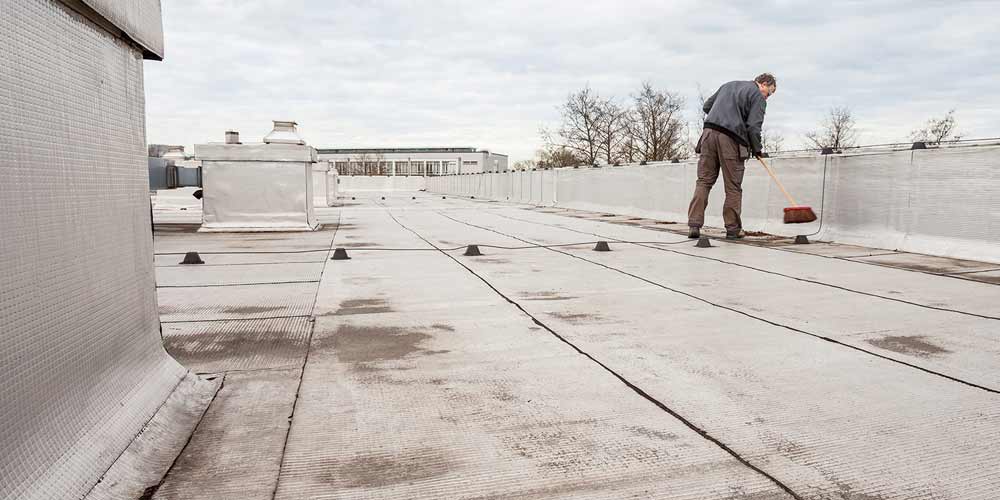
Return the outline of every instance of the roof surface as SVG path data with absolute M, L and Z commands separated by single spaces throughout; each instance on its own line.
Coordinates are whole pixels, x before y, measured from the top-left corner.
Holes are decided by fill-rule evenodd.
M 712 248 L 695 248 L 676 225 L 631 217 L 473 201 L 418 193 L 359 193 L 340 207 L 319 209 L 323 231 L 297 234 L 200 234 L 167 222 L 197 215 L 157 208 L 156 265 L 166 349 L 190 369 L 224 376 L 221 390 L 157 494 L 164 497 L 276 494 L 275 498 L 614 498 L 991 498 L 1000 486 L 1000 345 L 996 340 L 1000 276 L 994 265 L 833 244 L 792 245 L 788 239 L 761 237 L 738 243 L 715 240 Z M 204 266 L 178 266 L 184 251 L 200 250 Z M 327 260 L 335 246 L 348 250 L 351 260 Z M 478 244 L 484 256 L 463 256 L 467 244 Z M 610 241 L 611 252 L 592 251 L 597 240 Z

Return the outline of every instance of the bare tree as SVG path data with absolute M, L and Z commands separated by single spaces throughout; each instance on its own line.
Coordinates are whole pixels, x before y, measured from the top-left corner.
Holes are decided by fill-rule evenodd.
M 574 155 L 590 165 L 596 162 L 600 154 L 599 147 L 600 130 L 604 107 L 603 102 L 596 92 L 588 86 L 578 92 L 569 94 L 566 102 L 560 108 L 562 122 L 555 134 L 543 128 L 541 132 L 543 139 L 549 149 L 562 150 L 569 150 Z
M 367 175 L 365 168 L 370 160 L 370 154 L 362 152 L 354 155 L 350 158 L 348 166 L 351 175 Z
M 762 145 L 762 151 L 771 154 L 780 152 L 783 148 L 784 142 L 784 137 L 778 132 L 764 128 L 761 133 Z
M 349 169 L 352 175 L 387 175 L 387 170 L 385 162 L 385 158 L 383 154 L 375 152 L 361 152 L 350 158 Z
M 537 166 L 544 168 L 555 168 L 572 166 L 584 163 L 574 152 L 566 148 L 556 147 L 548 147 L 537 151 Z
M 618 156 L 627 163 L 633 163 L 643 158 L 637 140 L 637 134 L 638 128 L 634 110 L 629 109 L 625 112 L 625 116 L 622 125 L 622 138 L 619 145 L 619 152 Z
M 912 131 L 910 137 L 913 142 L 923 142 L 933 144 L 938 144 L 944 141 L 951 140 L 959 140 L 961 136 L 953 133 L 956 125 L 954 114 L 956 110 L 952 109 L 941 118 L 932 118 L 928 120 L 923 128 Z
M 512 168 L 514 170 L 529 170 L 536 167 L 536 163 L 532 160 L 520 160 L 513 163 Z
M 705 105 L 710 95 L 705 92 L 699 83 L 696 84 L 697 88 L 698 98 L 697 106 L 696 115 L 700 117 L 700 129 L 704 129 L 704 125 L 707 117 L 707 113 L 704 110 Z
M 857 132 L 855 128 L 855 121 L 852 111 L 848 106 L 830 108 L 828 116 L 822 121 L 820 130 L 807 132 L 805 136 L 807 141 L 817 148 L 831 148 L 835 150 L 855 146 L 857 141 Z
M 602 100 L 597 130 L 598 134 L 598 151 L 608 165 L 619 161 L 621 153 L 621 146 L 625 139 L 626 122 L 629 116 L 628 110 L 624 109 L 611 99 Z
M 633 95 L 633 110 L 631 114 L 631 124 L 629 128 L 641 158 L 646 161 L 661 161 L 682 157 L 685 150 L 685 124 L 682 119 L 684 100 L 680 95 L 654 89 L 650 83 L 644 82 L 638 94 Z

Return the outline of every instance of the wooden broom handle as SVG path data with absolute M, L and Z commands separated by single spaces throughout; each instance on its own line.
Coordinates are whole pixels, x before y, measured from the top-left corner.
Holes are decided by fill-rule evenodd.
M 762 164 L 767 171 L 771 177 L 779 187 L 791 204 L 793 206 L 799 206 L 775 175 L 767 163 L 761 157 L 757 157 L 758 161 Z

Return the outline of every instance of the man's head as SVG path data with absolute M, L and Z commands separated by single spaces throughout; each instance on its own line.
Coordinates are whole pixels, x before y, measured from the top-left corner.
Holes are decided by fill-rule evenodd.
M 763 73 L 755 78 L 754 80 L 765 100 L 776 92 L 776 80 L 774 76 L 769 73 Z

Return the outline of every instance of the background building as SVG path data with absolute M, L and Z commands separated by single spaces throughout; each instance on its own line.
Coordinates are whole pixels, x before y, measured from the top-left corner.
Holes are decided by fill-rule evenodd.
M 508 170 L 508 159 L 506 155 L 478 150 L 474 148 L 373 148 L 369 149 L 318 149 L 319 159 L 329 161 L 339 175 L 409 175 L 432 176 L 463 173 L 501 172 Z

